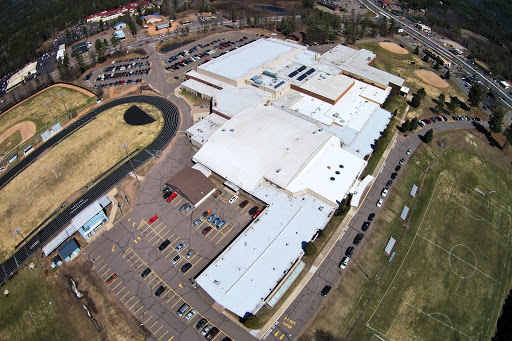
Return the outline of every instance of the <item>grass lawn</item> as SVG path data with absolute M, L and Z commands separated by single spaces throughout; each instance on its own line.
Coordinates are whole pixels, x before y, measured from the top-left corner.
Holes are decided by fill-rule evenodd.
M 208 104 L 209 104 L 209 101 L 202 98 L 198 96 L 196 96 L 186 91 L 182 90 L 180 90 L 180 95 L 181 95 L 187 99 L 192 105 L 197 106 Z
M 20 131 L 18 130 L 13 133 L 8 137 L 1 143 L 0 144 L 0 156 L 1 156 L 5 154 L 18 145 L 22 141 L 22 137 Z
M 8 111 L 0 116 L 0 133 L 17 123 L 24 121 L 31 121 L 35 123 L 36 127 L 36 136 L 52 126 L 55 122 L 61 122 L 62 125 L 69 120 L 67 112 L 77 112 L 89 105 L 95 103 L 95 97 L 90 97 L 78 91 L 68 88 L 56 86 L 48 89 Z
M 394 185 L 388 200 L 372 225 L 370 239 L 357 262 L 373 280 L 368 280 L 358 267 L 348 265 L 344 279 L 329 299 L 329 304 L 319 313 L 310 329 L 329 330 L 339 337 L 356 340 L 374 340 L 381 339 L 408 340 L 415 339 L 430 340 L 489 339 L 493 334 L 502 303 L 511 285 L 509 223 L 512 212 L 512 180 L 510 163 L 503 153 L 490 147 L 485 139 L 474 131 L 437 135 L 431 145 L 423 145 L 414 154 Z M 434 164 L 426 178 L 415 205 L 408 193 L 413 184 L 421 185 L 424 170 L 439 154 L 444 156 Z M 397 240 L 402 236 L 400 243 L 393 250 L 397 252 L 391 264 L 383 249 L 391 235 Z M 404 205 L 411 207 L 408 230 L 403 228 L 403 222 L 398 217 Z
M 50 270 L 47 277 L 39 268 L 31 269 L 23 266 L 16 274 L 1 290 L 9 289 L 9 296 L 0 295 L 0 340 L 50 341 L 59 340 L 143 340 L 144 338 L 137 328 L 138 324 L 134 317 L 129 314 L 116 297 L 108 293 L 108 288 L 91 270 L 90 266 L 86 262 L 81 256 L 58 269 Z M 77 284 L 79 290 L 86 295 L 80 301 L 72 292 L 68 276 L 72 277 Z M 86 305 L 96 320 L 100 328 L 99 332 L 81 305 Z M 36 261 L 32 260 L 37 266 Z
M 123 117 L 124 113 L 132 104 L 121 105 L 104 112 L 91 122 L 56 146 L 16 177 L 0 191 L 0 201 L 2 205 L 0 212 L 0 221 L 5 222 L 0 230 L 0 258 L 4 259 L 13 252 L 13 247 L 20 241 L 18 236 L 14 237 L 10 234 L 19 226 L 23 227 L 23 231 L 27 234 L 59 207 L 73 193 L 80 190 L 120 160 L 126 156 L 126 151 L 118 148 L 129 140 L 128 153 L 138 148 L 141 149 L 153 141 L 159 133 L 163 125 L 163 119 L 159 110 L 152 106 L 138 103 L 139 107 L 157 120 L 149 125 L 139 126 L 131 126 L 125 123 Z

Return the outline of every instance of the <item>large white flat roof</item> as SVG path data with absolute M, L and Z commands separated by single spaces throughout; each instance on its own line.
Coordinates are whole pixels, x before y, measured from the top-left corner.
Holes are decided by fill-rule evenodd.
M 333 211 L 334 207 L 310 195 L 303 195 L 293 198 L 268 183 L 262 183 L 251 193 L 269 205 L 252 225 L 248 228 L 195 280 L 216 302 L 240 316 L 244 316 L 247 312 L 256 313 L 264 303 L 264 299 L 268 296 L 290 268 L 303 254 L 302 243 L 310 241 L 318 229 L 323 229 Z
M 216 114 L 212 114 L 207 116 L 203 119 L 191 127 L 187 129 L 187 133 L 188 133 L 197 141 L 201 144 L 206 143 L 211 136 L 228 120 Z
M 294 51 L 305 48 L 305 47 L 270 38 L 271 39 L 259 39 L 250 44 L 241 47 L 202 65 L 198 66 L 198 69 L 207 71 L 232 80 L 236 80 L 240 79 L 284 56 L 290 54 Z
M 404 79 L 389 73 L 373 67 L 369 66 L 359 66 L 349 65 L 347 66 L 342 66 L 343 70 L 355 75 L 360 76 L 372 82 L 383 85 L 387 86 L 391 83 L 401 87 L 404 83 Z
M 264 177 L 280 186 L 285 188 L 304 166 L 331 136 L 328 132 L 321 131 L 313 124 L 273 107 L 259 106 L 247 109 L 226 122 L 193 157 L 194 161 L 204 165 L 250 193 Z
M 330 100 L 334 101 L 338 99 L 341 95 L 354 85 L 355 81 L 354 79 L 344 75 L 328 75 L 324 73 L 319 73 L 314 76 L 299 87 L 303 89 L 314 93 L 322 96 Z
M 286 189 L 293 193 L 297 193 L 307 189 L 318 194 L 327 199 L 334 205 L 342 200 L 349 191 L 356 180 L 366 166 L 367 162 L 345 150 L 340 148 L 340 141 L 338 137 L 332 136 L 329 140 Z
M 37 65 L 37 61 L 36 61 L 27 65 L 22 69 L 14 74 L 9 78 L 8 84 L 5 90 L 9 90 L 14 87 L 20 83 L 24 81 L 25 77 L 29 76 L 28 75 L 36 73 Z

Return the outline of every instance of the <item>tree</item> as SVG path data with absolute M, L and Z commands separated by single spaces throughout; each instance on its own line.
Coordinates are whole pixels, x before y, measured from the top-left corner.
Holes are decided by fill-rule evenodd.
M 111 38 L 110 40 L 111 42 L 111 44 L 115 49 L 116 47 L 120 42 L 122 40 L 114 34 Z
M 418 123 L 418 119 L 419 118 L 415 117 L 411 120 L 410 126 L 410 130 L 413 131 L 417 129 L 418 127 L 419 121 Z
M 451 75 L 450 74 L 450 70 L 446 70 L 448 71 L 445 73 L 445 79 L 448 79 L 446 80 L 450 79 Z
M 104 24 L 103 20 L 100 19 L 99 24 L 100 29 L 102 32 L 104 28 Z
M 414 52 L 414 54 L 419 55 L 420 51 L 419 47 L 417 44 Z
M 136 16 L 136 24 L 140 26 L 144 25 L 143 24 L 142 19 L 140 16 Z
M 489 127 L 491 132 L 494 133 L 501 133 L 503 129 L 504 120 L 505 114 L 505 109 L 501 107 L 493 109 L 489 119 Z
M 439 70 L 440 69 L 440 65 L 439 62 L 436 62 L 435 66 L 434 67 L 435 70 Z
M 81 54 L 80 52 L 76 54 L 75 59 L 76 60 L 81 73 L 85 72 L 86 68 L 84 62 L 84 58 L 83 60 L 82 52 Z
M 304 7 L 307 8 L 313 8 L 314 6 L 315 1 L 313 0 L 303 0 L 302 2 Z
M 411 130 L 410 126 L 410 122 L 411 121 L 407 120 L 402 123 L 401 128 L 403 132 L 406 132 Z
M 417 95 L 419 94 L 415 94 L 412 99 L 411 102 L 411 106 L 415 108 L 418 108 L 420 106 L 421 102 L 421 100 L 419 96 Z
M 451 100 L 451 101 L 446 103 L 446 106 L 450 114 L 454 114 L 458 106 L 458 103 Z
M 235 28 L 235 23 L 237 19 L 237 15 L 235 7 L 232 7 L 231 12 L 231 18 L 232 16 L 231 20 L 233 25 L 233 28 Z
M 307 243 L 304 248 L 305 256 L 311 256 L 315 254 L 317 250 L 317 249 L 316 245 L 312 242 L 311 241 Z
M 441 93 L 438 97 L 436 106 L 436 110 L 441 111 L 443 111 L 445 106 L 445 97 L 444 93 Z
M 483 98 L 484 93 L 480 83 L 476 82 L 474 82 L 469 92 L 468 96 L 470 105 L 473 107 L 478 107 Z
M 420 88 L 417 92 L 416 94 L 418 95 L 420 99 L 424 99 L 426 95 L 426 92 L 424 88 Z
M 424 139 L 426 143 L 428 143 L 432 142 L 434 134 L 433 130 L 431 129 L 424 135 Z
M 250 329 L 254 329 L 258 327 L 259 325 L 259 320 L 256 315 L 251 314 L 244 319 L 243 318 L 243 323 L 246 327 Z
M 425 54 L 423 58 L 423 61 L 428 63 L 429 62 L 429 58 L 428 55 Z
M 504 135 L 506 139 L 505 143 L 503 147 L 504 147 L 508 144 L 512 144 L 512 124 L 504 130 Z

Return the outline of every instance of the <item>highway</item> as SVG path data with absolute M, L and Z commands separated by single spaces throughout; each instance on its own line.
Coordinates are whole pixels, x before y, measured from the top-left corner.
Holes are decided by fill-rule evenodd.
M 405 20 L 376 5 L 374 2 L 366 0 L 358 0 L 364 5 L 368 7 L 372 11 L 378 15 L 383 16 L 389 19 L 393 18 L 408 34 L 415 38 L 429 48 L 430 48 L 438 53 L 443 57 L 451 61 L 459 66 L 471 75 L 477 74 L 479 77 L 483 85 L 497 93 L 502 97 L 503 101 L 509 109 L 512 109 L 512 96 L 506 92 L 485 74 L 474 68 L 472 64 L 459 56 L 455 55 L 449 51 L 443 46 L 431 38 L 420 32 Z

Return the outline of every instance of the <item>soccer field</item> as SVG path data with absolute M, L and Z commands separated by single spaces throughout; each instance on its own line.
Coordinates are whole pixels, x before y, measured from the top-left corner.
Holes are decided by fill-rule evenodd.
M 496 319 L 499 313 L 504 292 L 508 287 L 510 272 L 510 211 L 502 202 L 509 196 L 507 187 L 496 183 L 494 187 L 488 187 L 488 183 L 473 183 L 472 188 L 466 187 L 461 177 L 449 169 L 440 172 L 425 210 L 419 220 L 419 225 L 412 242 L 391 281 L 367 320 L 366 326 L 383 339 L 392 340 L 487 340 L 494 332 Z M 489 175 L 488 170 L 476 165 L 472 172 Z

